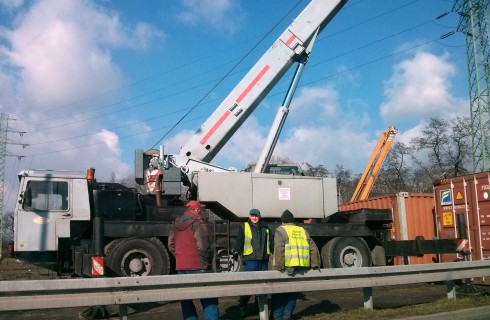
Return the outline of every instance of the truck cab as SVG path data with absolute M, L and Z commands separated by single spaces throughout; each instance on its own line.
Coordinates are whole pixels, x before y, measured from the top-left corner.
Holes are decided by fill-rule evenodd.
M 30 261 L 37 261 L 41 264 L 49 266 L 57 263 L 60 243 L 60 239 L 73 238 L 83 233 L 87 224 L 91 219 L 91 214 L 88 187 L 86 176 L 84 172 L 66 171 L 36 170 L 25 170 L 19 173 L 20 184 L 17 203 L 14 214 L 15 234 L 14 246 L 17 257 Z

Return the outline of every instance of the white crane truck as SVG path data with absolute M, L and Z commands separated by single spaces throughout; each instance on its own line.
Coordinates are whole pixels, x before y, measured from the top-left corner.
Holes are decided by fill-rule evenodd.
M 60 273 L 69 273 L 81 276 L 137 276 L 167 274 L 172 270 L 173 262 L 166 245 L 173 217 L 183 212 L 182 189 L 187 190 L 187 199 L 198 199 L 220 219 L 208 223 L 215 256 L 214 268 L 218 271 L 237 271 L 240 267 L 240 261 L 234 261 L 231 251 L 238 224 L 246 219 L 251 208 L 259 208 L 265 221 L 275 228 L 283 211 L 288 208 L 308 231 L 321 250 L 323 267 L 360 267 L 386 264 L 386 255 L 410 255 L 434 252 L 454 252 L 455 241 L 449 240 L 434 248 L 432 242 L 423 240 L 399 242 L 388 241 L 393 216 L 390 210 L 373 210 L 363 209 L 351 212 L 338 212 L 336 180 L 332 178 L 266 173 L 269 159 L 286 116 L 288 107 L 316 37 L 348 0 L 312 0 L 216 109 L 177 155 L 165 155 L 162 150 L 135 150 L 135 173 L 137 181 L 150 187 L 151 191 L 146 195 L 116 183 L 103 183 L 95 181 L 93 170 L 78 172 L 39 170 L 24 170 L 19 174 L 20 182 L 19 196 L 15 211 L 15 254 L 18 258 L 49 267 Z M 254 172 L 234 172 L 209 163 L 291 66 L 296 62 L 298 66 L 283 104 L 279 111 L 265 147 Z

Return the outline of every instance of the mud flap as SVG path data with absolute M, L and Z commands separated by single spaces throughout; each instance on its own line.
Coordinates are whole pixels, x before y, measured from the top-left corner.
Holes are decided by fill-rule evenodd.
M 373 250 L 371 252 L 371 257 L 372 265 L 375 266 L 386 266 L 386 259 L 385 250 L 383 246 L 375 246 Z

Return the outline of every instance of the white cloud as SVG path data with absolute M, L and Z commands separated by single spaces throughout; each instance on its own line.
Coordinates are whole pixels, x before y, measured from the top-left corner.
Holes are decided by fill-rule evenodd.
M 388 126 L 376 124 L 373 130 L 373 121 L 376 117 L 368 113 L 369 106 L 365 100 L 342 98 L 335 86 L 328 84 L 311 87 L 300 88 L 294 98 L 284 131 L 274 153 L 275 157 L 288 158 L 298 163 L 307 162 L 313 165 L 322 164 L 333 172 L 336 164 L 340 164 L 356 173 L 361 173 L 373 151 L 381 133 Z M 411 138 L 420 134 L 424 119 L 439 115 L 443 110 L 445 116 L 460 113 L 464 102 L 450 94 L 450 78 L 455 73 L 454 66 L 447 61 L 447 57 L 438 57 L 429 53 L 418 53 L 412 58 L 397 65 L 393 74 L 387 84 L 387 99 L 384 105 L 386 114 L 382 114 L 387 123 L 404 123 L 403 119 L 413 115 L 417 126 L 398 134 L 396 140 L 402 142 L 408 142 Z M 260 125 L 255 118 L 251 117 L 220 152 L 213 163 L 224 166 L 234 166 L 242 170 L 249 162 L 256 161 L 263 147 L 270 123 Z
M 426 124 L 426 122 L 422 120 L 415 126 L 407 130 L 401 132 L 399 131 L 396 138 L 396 141 L 399 142 L 403 143 L 407 145 L 409 144 L 411 140 L 417 137 L 421 137 L 423 134 L 422 130 L 423 131 Z
M 92 146 L 88 151 L 91 156 L 88 159 L 91 167 L 104 169 L 99 175 L 107 179 L 108 179 L 113 171 L 117 180 L 126 177 L 133 173 L 129 165 L 121 161 L 121 153 L 118 136 L 114 133 L 106 130 L 103 130 L 93 135 L 90 139 L 90 143 Z
M 298 163 L 308 162 L 313 165 L 324 165 L 333 172 L 336 164 L 341 164 L 350 169 L 361 172 L 377 141 L 377 136 L 374 140 L 371 135 L 366 133 L 361 130 L 371 119 L 364 114 L 356 115 L 341 112 L 339 108 L 339 99 L 338 92 L 331 86 L 307 87 L 300 89 L 291 106 L 291 113 L 288 117 L 286 124 L 274 153 L 274 157 L 286 158 Z M 215 163 L 224 166 L 234 166 L 241 170 L 249 163 L 255 163 L 263 148 L 271 123 L 262 125 L 258 123 L 256 118 L 252 116 L 242 126 L 218 155 Z
M 18 120 L 11 127 L 27 132 L 21 142 L 31 144 L 23 153 L 26 157 L 21 162 L 19 169 L 40 168 L 84 171 L 89 167 L 96 167 L 98 180 L 106 180 L 114 172 L 117 178 L 124 178 L 133 173 L 132 167 L 121 160 L 122 149 L 117 133 L 103 128 L 105 124 L 99 122 L 95 116 L 100 113 L 94 106 L 108 104 L 119 98 L 123 87 L 127 82 L 122 71 L 113 58 L 117 50 L 141 51 L 147 49 L 155 38 L 163 35 L 152 26 L 144 23 L 125 24 L 116 12 L 110 11 L 90 1 L 80 0 L 64 1 L 42 0 L 29 2 L 5 1 L 0 3 L 0 9 L 10 9 L 12 24 L 7 26 L 7 21 L 0 21 L 0 110 Z M 119 119 L 113 118 L 107 126 L 115 126 Z M 98 100 L 95 104 L 87 98 L 96 96 Z M 139 129 L 149 131 L 142 123 Z
M 306 87 L 301 89 L 291 103 L 291 120 L 296 121 L 319 121 L 324 122 L 339 116 L 338 103 L 338 93 L 332 86 L 323 86 L 321 87 Z
M 149 136 L 151 131 L 151 127 L 145 123 L 141 121 L 129 121 L 125 120 L 123 125 L 128 135 L 134 135 L 138 141 L 145 141 Z
M 37 107 L 60 106 L 122 86 L 124 79 L 118 67 L 112 60 L 110 49 L 119 48 L 138 48 L 147 46 L 148 39 L 159 34 L 153 28 L 141 24 L 137 26 L 136 33 L 131 33 L 121 24 L 117 15 L 102 10 L 85 1 L 58 1 L 46 0 L 35 3 L 22 18 L 17 28 L 4 34 L 10 45 L 2 50 L 4 55 L 11 67 L 19 72 L 12 75 L 18 77 L 19 94 L 23 96 L 23 102 Z
M 182 22 L 193 25 L 207 24 L 226 33 L 234 33 L 239 25 L 243 20 L 243 12 L 238 1 L 236 0 L 182 0 L 183 9 L 178 17 Z
M 83 171 L 90 167 L 96 168 L 98 172 L 98 178 L 102 180 L 109 179 L 111 172 L 115 172 L 116 178 L 124 178 L 132 174 L 130 166 L 121 160 L 121 148 L 118 137 L 115 133 L 104 129 L 84 136 L 86 126 L 73 124 L 70 129 L 69 137 L 64 127 L 55 128 L 46 132 L 40 131 L 35 133 L 27 132 L 23 138 L 22 143 L 29 143 L 29 145 L 25 150 L 14 152 L 16 154 L 25 155 L 26 157 L 23 161 L 23 166 L 18 170 L 31 168 L 38 169 L 45 169 L 68 170 Z M 74 136 L 80 138 L 73 139 L 69 139 Z
M 213 162 L 224 167 L 234 167 L 240 170 L 244 169 L 250 163 L 256 163 L 259 157 L 265 142 L 266 137 L 268 133 L 266 128 L 260 126 L 256 117 L 250 116 L 247 120 L 222 149 L 218 154 Z
M 188 130 L 181 130 L 183 131 L 179 131 L 176 135 L 169 138 L 164 141 L 164 152 L 167 154 L 177 154 L 179 153 L 181 148 L 190 140 L 194 133 L 194 131 Z
M 419 52 L 411 59 L 405 60 L 395 66 L 392 76 L 385 84 L 385 102 L 381 104 L 380 109 L 381 115 L 386 122 L 396 122 L 397 120 L 416 119 L 422 117 L 440 116 L 442 110 L 445 114 L 459 111 L 459 103 L 451 94 L 451 86 L 450 79 L 455 73 L 455 66 L 449 62 L 447 56 L 440 57 L 428 52 Z
M 225 145 L 211 162 L 213 164 L 227 168 L 234 167 L 240 170 L 245 168 L 247 164 L 256 162 L 259 156 L 265 141 L 266 132 L 266 128 L 260 127 L 255 116 L 250 116 L 247 120 Z M 182 146 L 186 144 L 191 139 L 195 132 L 188 130 L 182 130 L 172 137 L 165 140 L 164 145 L 164 152 L 168 154 L 178 154 Z
M 13 106 L 17 104 L 16 102 L 14 91 L 14 86 L 13 79 L 7 75 L 0 72 L 0 110 L 1 112 L 5 112 L 9 110 L 9 106 Z M 1 53 L 0 56 L 1 58 Z

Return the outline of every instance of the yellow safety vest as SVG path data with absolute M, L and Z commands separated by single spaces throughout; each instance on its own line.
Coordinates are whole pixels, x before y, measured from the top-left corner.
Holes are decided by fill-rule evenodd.
M 288 235 L 289 241 L 285 246 L 285 266 L 288 267 L 310 267 L 310 248 L 309 244 L 307 240 L 305 229 L 301 227 L 293 225 L 282 225 Z
M 250 226 L 248 222 L 244 222 L 244 243 L 243 254 L 244 256 L 253 254 L 252 239 L 252 234 Z M 271 255 L 270 254 L 270 250 L 269 233 L 269 229 L 266 229 L 266 244 L 267 254 Z

